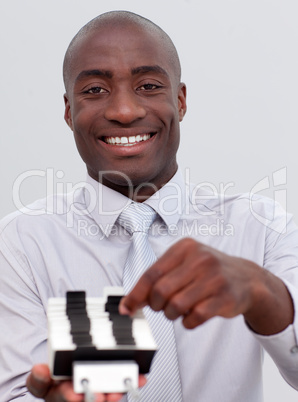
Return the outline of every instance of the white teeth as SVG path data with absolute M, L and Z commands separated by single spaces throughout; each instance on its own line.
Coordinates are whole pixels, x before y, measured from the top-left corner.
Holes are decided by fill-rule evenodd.
M 150 134 L 145 134 L 141 135 L 127 137 L 125 136 L 119 137 L 104 137 L 104 141 L 108 144 L 117 145 L 123 145 L 125 146 L 135 144 L 140 142 L 145 141 L 151 138 Z

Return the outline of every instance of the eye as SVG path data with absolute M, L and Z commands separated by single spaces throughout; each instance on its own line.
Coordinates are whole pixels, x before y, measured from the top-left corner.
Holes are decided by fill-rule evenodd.
M 89 94 L 96 94 L 107 93 L 107 89 L 106 91 L 104 88 L 97 86 L 95 86 L 90 88 L 85 91 L 84 92 L 84 93 Z
M 157 89 L 161 87 L 161 86 L 155 84 L 147 83 L 148 84 L 143 84 L 143 85 L 137 88 L 137 90 L 142 90 L 149 91 Z

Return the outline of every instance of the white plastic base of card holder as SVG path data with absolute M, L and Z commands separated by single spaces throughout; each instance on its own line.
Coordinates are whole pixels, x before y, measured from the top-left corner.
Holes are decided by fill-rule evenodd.
M 78 361 L 73 363 L 73 381 L 74 391 L 77 393 L 84 393 L 83 381 L 87 379 L 89 391 L 93 393 L 119 393 L 125 393 L 129 391 L 138 389 L 138 379 L 139 371 L 138 364 L 132 361 Z

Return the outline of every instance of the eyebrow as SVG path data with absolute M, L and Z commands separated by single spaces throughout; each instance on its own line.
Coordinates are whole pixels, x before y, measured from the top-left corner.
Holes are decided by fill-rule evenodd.
M 112 78 L 113 75 L 111 71 L 107 70 L 91 69 L 93 70 L 84 70 L 79 73 L 75 80 L 75 82 L 77 82 L 83 80 L 84 78 L 91 77 L 101 77 Z
M 110 79 L 113 77 L 113 73 L 111 71 L 107 70 L 91 69 L 93 70 L 84 70 L 79 73 L 75 80 L 75 82 L 77 82 L 89 77 L 105 77 Z M 167 72 L 161 67 L 157 65 L 146 65 L 144 66 L 136 67 L 131 70 L 131 74 L 134 75 L 149 73 L 151 72 L 161 74 L 169 78 L 169 76 Z
M 169 76 L 167 72 L 161 67 L 157 65 L 150 65 L 146 66 L 142 66 L 131 69 L 132 75 L 134 75 L 151 72 L 161 74 L 169 78 Z

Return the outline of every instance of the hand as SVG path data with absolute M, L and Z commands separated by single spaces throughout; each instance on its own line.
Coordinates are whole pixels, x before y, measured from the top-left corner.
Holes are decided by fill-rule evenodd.
M 26 385 L 30 393 L 37 397 L 42 398 L 47 402 L 80 402 L 84 401 L 84 396 L 81 394 L 76 394 L 73 389 L 71 381 L 66 381 L 56 382 L 51 379 L 49 367 L 44 364 L 40 364 L 34 366 L 29 376 L 28 376 Z M 96 402 L 115 401 L 119 401 L 124 395 L 117 393 L 109 394 L 96 394 Z M 139 386 L 144 386 L 146 382 L 145 376 L 139 376 Z
M 229 318 L 242 314 L 252 329 L 259 333 L 267 335 L 279 332 L 286 328 L 293 320 L 293 306 L 291 298 L 283 282 L 277 277 L 250 261 L 230 256 L 190 239 L 183 239 L 170 248 L 155 264 L 144 273 L 132 291 L 120 303 L 119 310 L 121 314 L 133 314 L 137 309 L 148 305 L 155 311 L 163 310 L 167 318 L 174 320 L 180 316 L 183 316 L 183 325 L 187 328 L 192 329 L 213 317 L 218 316 Z

